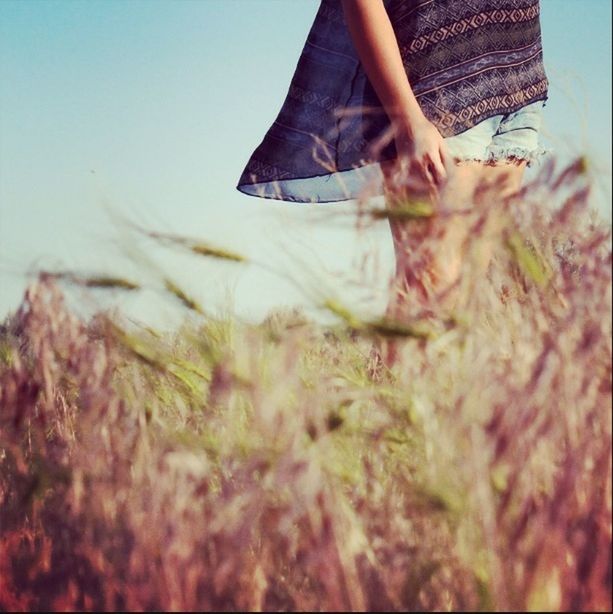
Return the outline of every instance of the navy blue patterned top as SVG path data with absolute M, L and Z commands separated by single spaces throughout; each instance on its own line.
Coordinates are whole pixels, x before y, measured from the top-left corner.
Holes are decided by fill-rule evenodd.
M 396 155 L 393 138 L 383 147 L 381 137 L 389 133 L 390 122 L 361 64 L 346 25 L 340 0 L 322 0 L 291 81 L 286 99 L 276 119 L 250 158 L 238 182 L 238 189 L 249 195 L 299 202 L 327 202 L 356 198 L 366 185 L 375 185 L 374 193 L 381 193 L 379 162 L 394 159 Z M 532 102 L 547 99 L 548 83 L 543 64 L 539 0 L 384 0 L 398 43 L 409 82 L 424 113 L 445 137 L 457 134 L 494 115 L 511 113 Z

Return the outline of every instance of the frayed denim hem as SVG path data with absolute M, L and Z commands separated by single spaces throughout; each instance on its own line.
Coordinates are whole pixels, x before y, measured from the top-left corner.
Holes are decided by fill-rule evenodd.
M 455 156 L 455 162 L 459 165 L 470 162 L 479 162 L 491 166 L 495 166 L 502 162 L 514 164 L 518 165 L 526 161 L 526 167 L 531 167 L 536 163 L 540 162 L 544 156 L 554 153 L 552 149 L 538 148 L 531 151 L 520 146 L 491 151 L 485 158 L 473 157 L 459 158 Z

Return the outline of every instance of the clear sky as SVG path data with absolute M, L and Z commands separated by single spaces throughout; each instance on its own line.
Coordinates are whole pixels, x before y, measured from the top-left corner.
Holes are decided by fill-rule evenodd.
M 150 289 L 136 298 L 113 297 L 131 316 L 158 324 L 169 323 L 176 312 L 157 288 L 155 266 L 171 275 L 210 308 L 232 302 L 237 313 L 257 319 L 275 305 L 310 304 L 299 287 L 335 290 L 352 302 L 377 305 L 393 262 L 391 240 L 385 226 L 357 235 L 350 218 L 336 215 L 349 210 L 346 205 L 305 206 L 260 200 L 238 193 L 234 188 L 244 165 L 279 110 L 319 2 L 315 0 L 1 0 L 0 5 L 0 316 L 19 305 L 31 268 L 41 267 L 124 274 L 145 282 Z M 611 185 L 611 4 L 609 0 L 542 0 L 542 25 L 546 67 L 551 84 L 544 129 L 545 142 L 564 156 L 586 152 L 601 171 L 602 190 L 596 203 L 606 217 Z M 187 258 L 133 237 L 125 240 L 113 224 L 107 206 L 154 230 L 186 234 L 240 251 L 275 268 L 294 267 L 295 285 L 256 267 L 242 268 Z M 369 284 L 362 292 L 348 290 L 365 261 Z M 132 265 L 125 252 L 138 248 L 150 264 Z

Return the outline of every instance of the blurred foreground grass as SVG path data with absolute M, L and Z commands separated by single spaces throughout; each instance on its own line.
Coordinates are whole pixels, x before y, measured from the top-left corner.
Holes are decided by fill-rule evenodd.
M 518 200 L 496 203 L 473 213 L 471 240 L 466 249 L 459 302 L 451 317 L 415 328 L 413 320 L 367 322 L 330 297 L 320 304 L 340 318 L 338 326 L 322 326 L 296 311 L 278 311 L 258 325 L 210 315 L 169 279 L 162 285 L 194 315 L 172 334 L 127 327 L 120 315 L 102 311 L 85 323 L 67 308 L 61 283 L 138 292 L 138 283 L 111 277 L 81 278 L 73 274 L 43 273 L 28 288 L 19 310 L 4 322 L 0 339 L 0 609 L 55 610 L 610 610 L 611 603 L 611 232 L 589 215 L 589 192 L 580 185 L 583 169 L 577 164 L 557 173 L 550 167 Z M 394 368 L 373 374 L 372 346 L 383 338 L 395 340 L 401 357 Z M 222 258 L 227 253 L 151 232 L 200 256 Z M 494 254 L 486 275 L 477 274 L 483 248 Z M 433 228 L 422 249 L 435 249 L 440 238 Z M 492 215 L 505 223 L 488 226 Z

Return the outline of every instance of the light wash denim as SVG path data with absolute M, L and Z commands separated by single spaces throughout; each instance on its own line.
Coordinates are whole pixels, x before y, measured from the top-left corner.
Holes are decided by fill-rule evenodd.
M 445 139 L 451 154 L 458 163 L 466 161 L 478 161 L 491 164 L 507 161 L 515 161 L 526 160 L 528 167 L 548 151 L 539 146 L 539 132 L 541 124 L 544 101 L 536 101 L 513 113 L 493 116 L 481 122 L 464 132 Z

